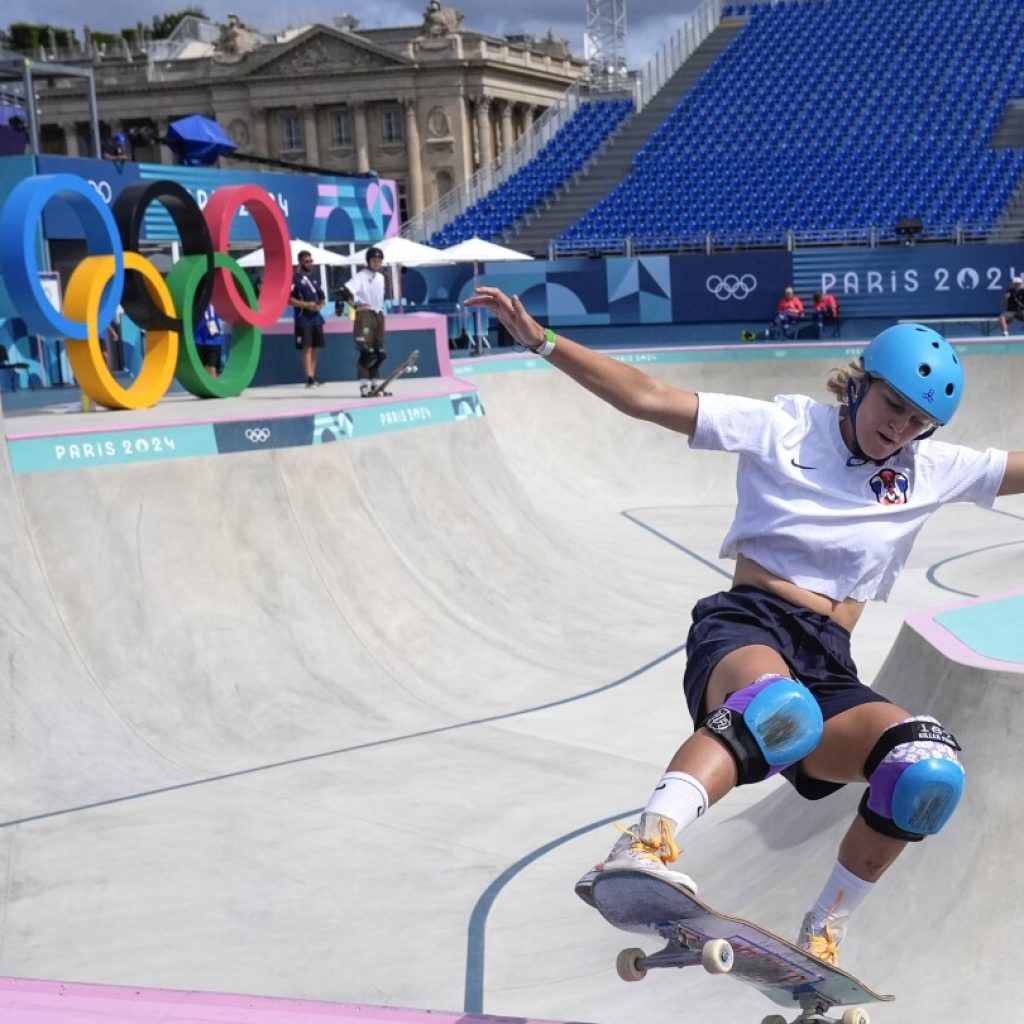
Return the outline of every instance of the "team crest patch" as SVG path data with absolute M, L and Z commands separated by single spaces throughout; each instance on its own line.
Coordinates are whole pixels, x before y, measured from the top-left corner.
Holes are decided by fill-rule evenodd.
M 884 505 L 898 505 L 906 503 L 909 489 L 909 481 L 905 474 L 896 470 L 886 468 L 881 470 L 870 479 L 870 486 L 878 502 Z
M 732 724 L 732 714 L 730 710 L 726 708 L 721 708 L 705 721 L 704 725 L 713 732 L 718 733 L 724 733 L 729 730 Z

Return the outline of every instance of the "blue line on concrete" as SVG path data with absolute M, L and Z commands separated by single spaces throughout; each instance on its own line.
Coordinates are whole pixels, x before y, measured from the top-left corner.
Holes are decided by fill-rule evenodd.
M 950 563 L 987 551 L 1024 544 L 1024 541 L 1012 541 L 974 549 L 952 556 L 934 564 L 927 570 L 926 577 L 930 583 L 947 592 L 970 598 L 981 596 L 977 593 L 965 591 L 940 583 L 936 575 L 942 567 Z
M 488 916 L 498 896 L 511 881 L 526 868 L 557 848 L 596 829 L 624 819 L 628 820 L 637 816 L 643 808 L 635 808 L 592 823 L 556 838 L 531 852 L 510 866 L 492 882 L 477 901 L 470 918 L 467 941 L 465 993 L 463 1010 L 468 1013 L 482 1013 L 486 947 L 485 934 Z
M 685 650 L 685 645 L 677 645 L 640 667 L 610 682 L 584 692 L 530 707 L 358 744 L 231 772 L 89 803 L 0 822 L 0 828 L 7 828 L 121 803 L 169 793 L 323 759 L 411 740 L 424 738 L 482 725 L 495 723 L 566 705 L 608 691 L 633 680 Z
M 632 510 L 624 510 L 621 514 L 635 524 L 646 530 L 696 561 L 727 579 L 731 579 L 731 574 L 720 566 L 706 559 L 689 548 L 679 543 L 637 518 Z

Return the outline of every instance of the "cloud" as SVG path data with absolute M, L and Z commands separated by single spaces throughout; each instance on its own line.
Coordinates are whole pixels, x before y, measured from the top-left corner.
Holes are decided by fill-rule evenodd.
M 318 21 L 331 21 L 322 4 L 313 0 L 280 0 L 269 8 L 260 0 L 167 0 L 141 9 L 137 0 L 108 0 L 85 13 L 78 0 L 9 0 L 4 6 L 5 25 L 16 22 L 45 23 L 75 29 L 81 37 L 86 22 L 92 30 L 111 31 L 134 26 L 139 19 L 149 24 L 153 17 L 181 10 L 187 6 L 200 6 L 213 20 L 226 21 L 228 12 L 234 12 L 254 28 L 272 31 Z M 586 14 L 584 0 L 554 5 L 548 0 L 518 0 L 512 13 L 492 0 L 457 0 L 451 5 L 464 12 L 466 28 L 494 35 L 527 33 L 540 37 L 552 29 L 557 36 L 568 39 L 573 54 L 582 56 Z M 661 0 L 630 0 L 627 18 L 627 56 L 632 67 L 639 66 L 650 57 L 699 0 L 677 0 L 669 14 Z M 363 28 L 414 25 L 421 23 L 427 0 L 374 0 L 374 4 L 350 3 Z M 343 13 L 344 1 L 333 13 Z

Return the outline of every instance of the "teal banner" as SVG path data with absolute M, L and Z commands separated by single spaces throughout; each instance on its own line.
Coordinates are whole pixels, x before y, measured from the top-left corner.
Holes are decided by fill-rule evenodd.
M 217 454 L 216 440 L 212 424 L 165 426 L 118 432 L 58 435 L 29 438 L 10 438 L 8 442 L 12 466 L 15 473 L 27 473 L 98 466 L 160 461 L 182 457 Z

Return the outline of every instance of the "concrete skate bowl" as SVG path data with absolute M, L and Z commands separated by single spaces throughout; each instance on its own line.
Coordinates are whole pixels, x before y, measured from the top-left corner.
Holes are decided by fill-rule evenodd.
M 690 604 L 726 584 L 730 567 L 716 556 L 732 508 L 732 459 L 687 450 L 685 438 L 622 418 L 550 370 L 477 373 L 487 416 L 320 447 L 25 475 L 1 465 L 4 717 L 1 851 L 6 864 L 0 973 L 14 977 L 606 1022 L 631 1021 L 673 1006 L 705 1022 L 757 1019 L 771 1007 L 746 988 L 696 972 L 655 974 L 638 987 L 621 984 L 611 968 L 621 937 L 572 896 L 572 881 L 613 842 L 612 820 L 628 820 L 689 728 L 677 687 Z M 929 524 L 892 602 L 866 612 L 854 642 L 862 673 L 900 702 L 938 715 L 964 744 L 970 784 L 965 804 L 945 833 L 907 853 L 856 919 L 846 962 L 869 983 L 900 998 L 872 1015 L 882 1023 L 907 1010 L 951 1023 L 975 1008 L 1009 1010 L 1011 977 L 985 951 L 1010 943 L 1009 924 L 1022 909 L 1011 878 L 1019 667 L 960 662 L 902 622 L 912 610 L 960 603 L 1019 587 L 1024 505 L 1015 497 L 988 509 L 949 507 Z M 685 836 L 685 862 L 709 900 L 791 934 L 819 886 L 859 793 L 808 806 L 778 783 L 739 791 Z M 769 350 L 755 362 L 721 357 L 652 363 L 651 372 L 685 386 L 760 395 L 792 390 L 819 395 L 834 352 L 781 358 Z M 949 437 L 976 445 L 1018 446 L 1019 356 L 980 353 L 968 358 L 969 398 Z

